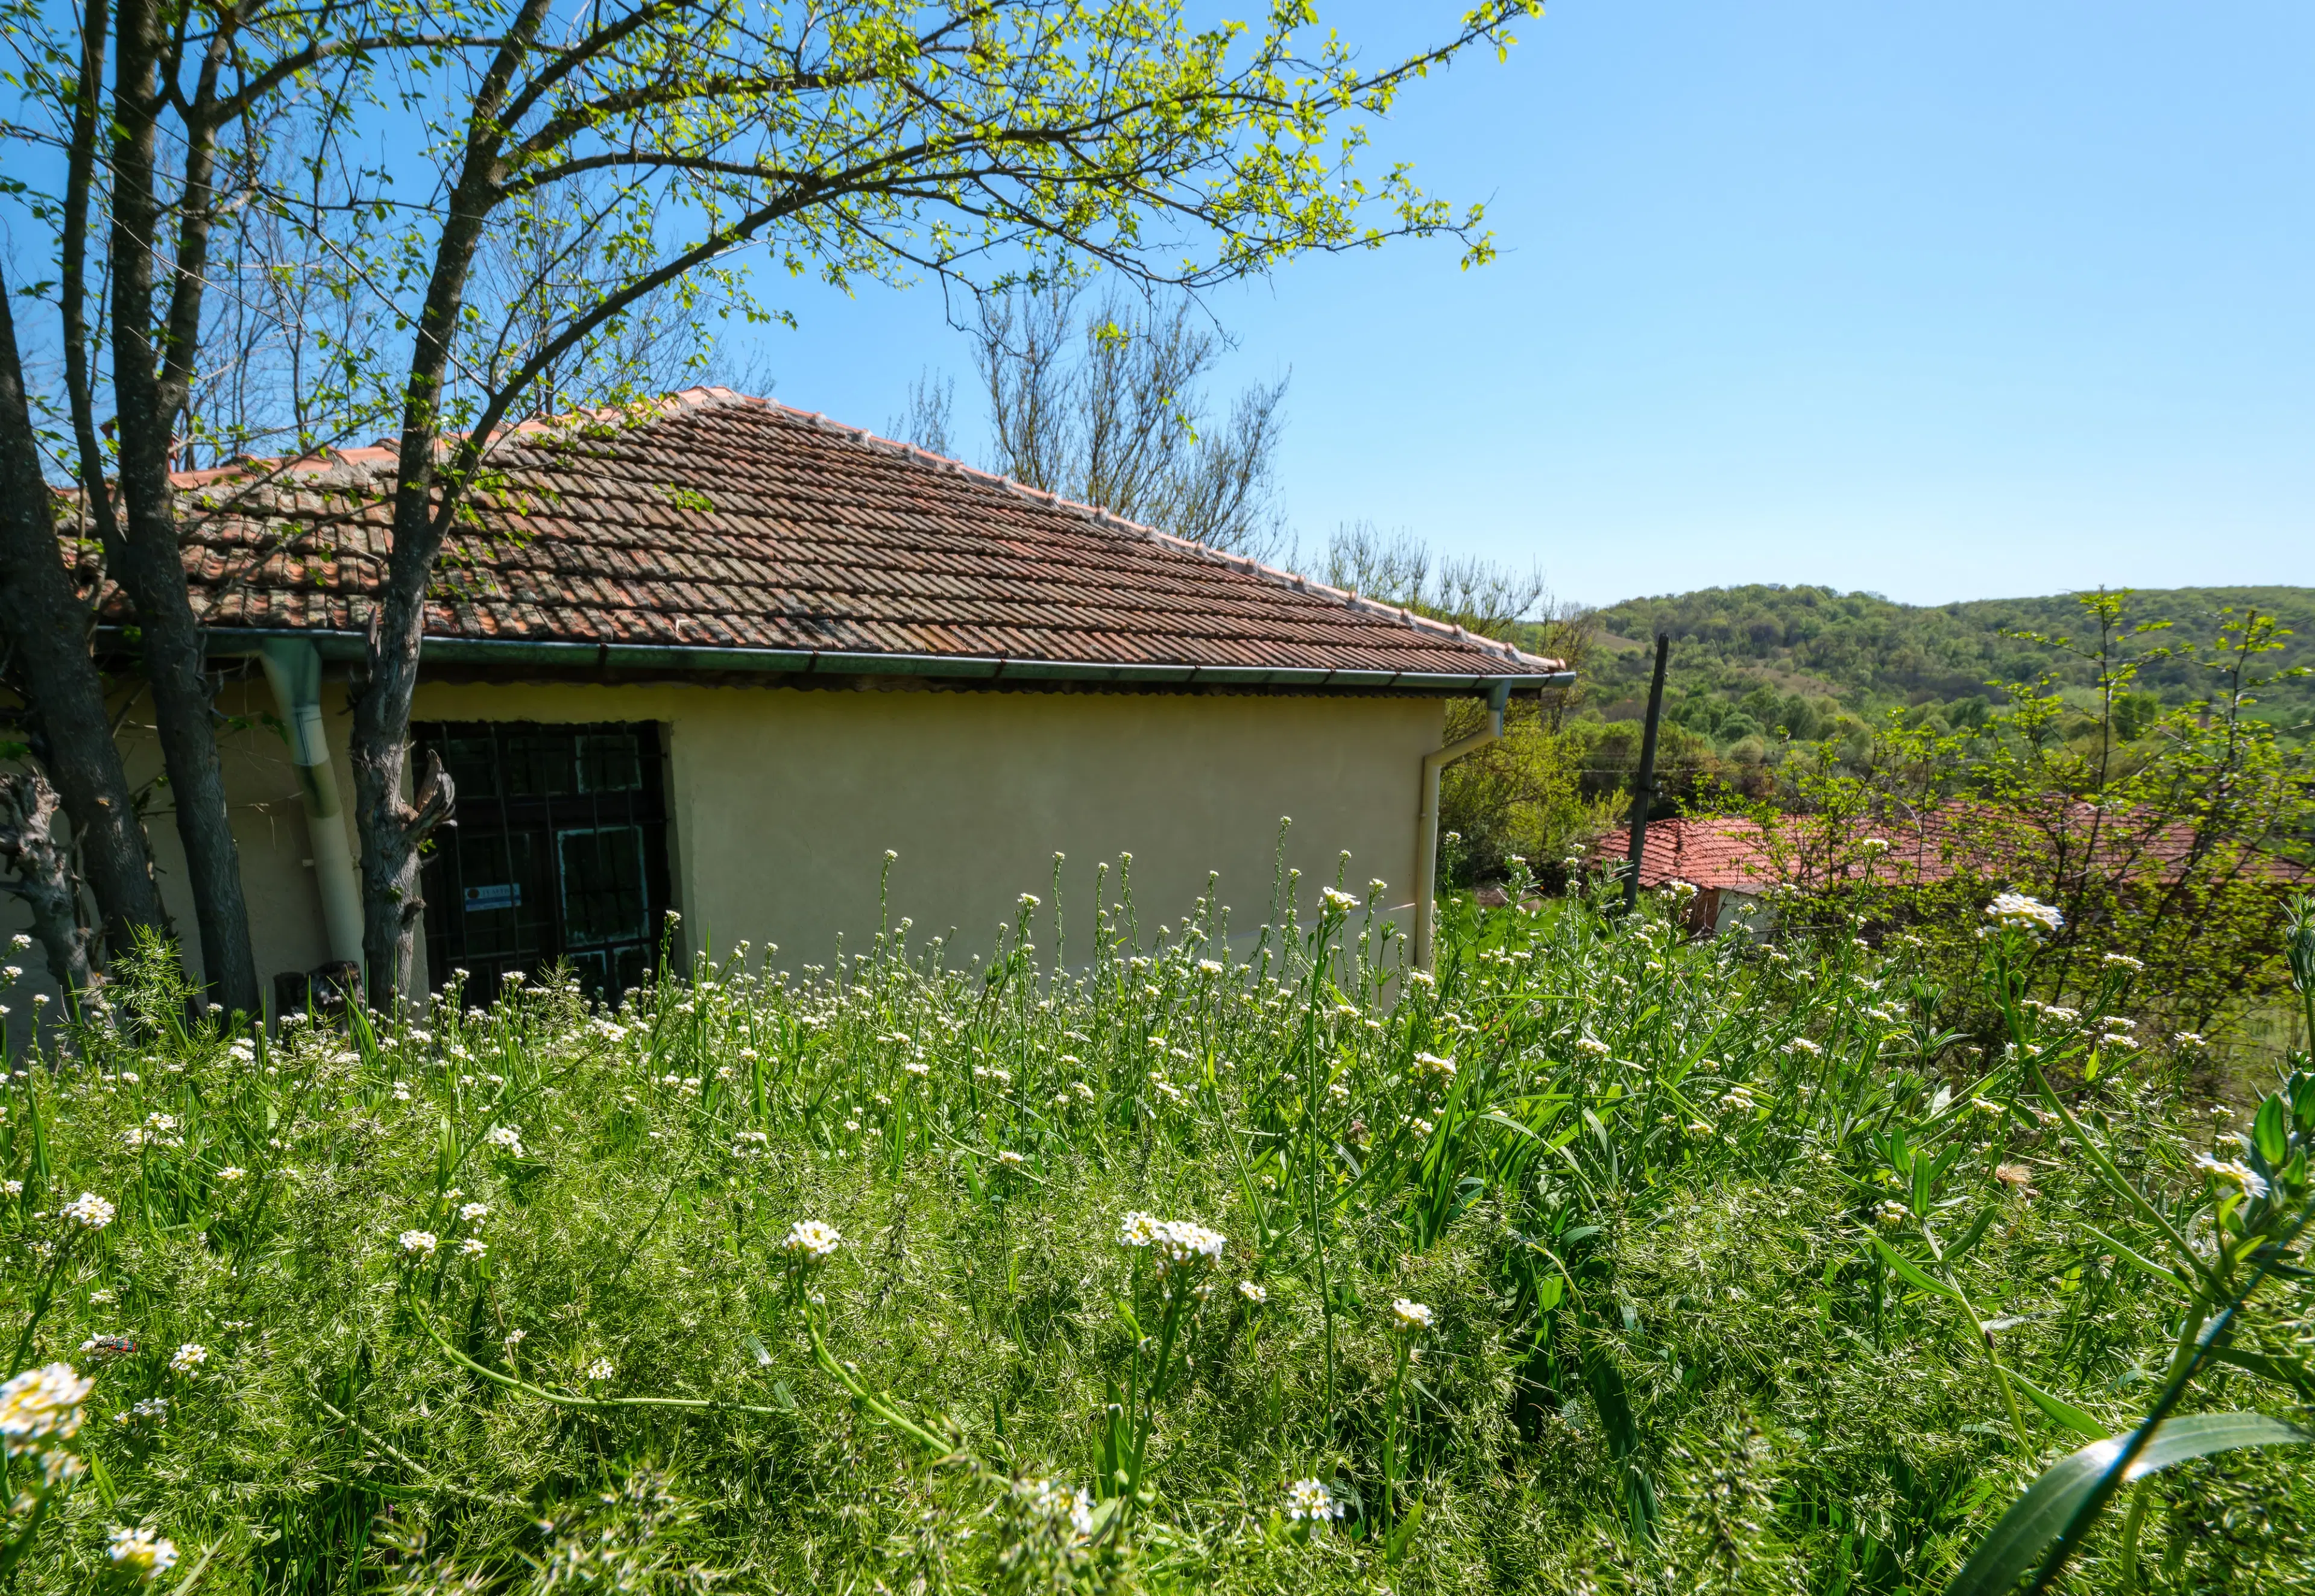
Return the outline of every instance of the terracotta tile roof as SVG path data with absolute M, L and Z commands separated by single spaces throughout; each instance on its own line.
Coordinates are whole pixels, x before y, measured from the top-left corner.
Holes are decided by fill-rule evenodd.
M 2102 818 L 2087 802 L 2061 798 L 2044 811 L 2003 812 L 1956 799 L 1912 820 L 1894 818 L 1834 839 L 1807 816 L 1788 816 L 1780 825 L 1782 847 L 1772 852 L 1757 823 L 1741 816 L 1651 820 L 1645 834 L 1641 884 L 1651 889 L 1681 879 L 1699 887 L 1762 894 L 1781 879 L 1807 891 L 1834 881 L 1923 883 L 1948 881 L 1965 871 L 1983 881 L 2000 880 L 2023 857 L 2035 873 L 2045 872 L 2054 858 L 2066 859 L 2069 881 L 2077 881 L 2093 858 L 2100 875 L 2143 882 L 2177 880 L 2196 851 L 2195 829 L 2184 822 L 2110 808 Z M 2306 881 L 2313 871 L 2293 861 L 2255 847 L 2226 866 L 2253 879 L 2280 883 Z M 1592 859 L 1607 864 L 1628 858 L 1629 828 L 1606 833 L 1594 847 Z
M 1211 669 L 1217 680 L 1259 679 L 1270 672 L 1355 673 L 1371 687 L 1404 673 L 1469 678 L 1546 675 L 1560 664 L 1237 557 L 1212 551 L 784 405 L 708 388 L 672 396 L 637 425 L 531 425 L 509 432 L 492 449 L 504 479 L 475 501 L 476 524 L 454 537 L 427 623 L 428 640 L 514 641 Z M 370 619 L 385 554 L 393 451 L 375 448 L 293 465 L 182 474 L 185 563 L 205 624 L 215 630 L 360 633 Z
M 1643 888 L 1656 888 L 1678 879 L 1704 889 L 1728 889 L 1762 894 L 1774 881 L 1774 871 L 1764 851 L 1758 824 L 1745 819 L 1651 820 L 1645 832 L 1640 878 Z M 1607 832 L 1593 847 L 1594 860 L 1611 864 L 1629 858 L 1629 826 Z

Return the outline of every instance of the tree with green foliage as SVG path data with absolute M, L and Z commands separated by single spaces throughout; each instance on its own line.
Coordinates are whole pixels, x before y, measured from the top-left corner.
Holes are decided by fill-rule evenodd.
M 2275 666 L 2287 638 L 2271 616 L 2253 612 L 2222 617 L 2216 645 L 2145 643 L 2166 628 L 2133 621 L 2127 595 L 2098 593 L 2078 600 L 2086 632 L 2030 635 L 2062 661 L 2080 661 L 2105 712 L 2096 733 L 2068 733 L 2071 706 L 2053 674 L 2011 686 L 2005 712 L 1969 732 L 1926 731 L 1893 715 L 1873 732 L 1862 758 L 1824 743 L 1787 762 L 1778 801 L 1751 806 L 1768 838 L 1771 878 L 1801 890 L 1782 912 L 1796 921 L 1856 917 L 1921 927 L 1949 966 L 1975 962 L 1969 907 L 2002 890 L 2021 891 L 2055 907 L 2062 921 L 2018 967 L 2039 998 L 2060 1003 L 2097 984 L 2115 958 L 2143 966 L 2165 1021 L 2199 1033 L 2279 989 L 2288 977 L 2275 953 L 2287 892 L 2315 875 L 2315 755 L 2248 711 L 2274 683 L 2293 681 L 2304 666 Z M 2186 664 L 2204 677 L 2199 696 L 2153 718 L 2126 744 L 2120 727 L 2142 713 L 2137 684 L 2151 660 Z
M 269 193 L 286 153 L 301 139 L 315 158 L 347 130 L 379 57 L 455 46 L 461 22 L 361 4 L 170 4 L 164 0 L 93 0 L 76 10 L 12 5 L 4 27 L 18 66 L 0 132 L 47 157 L 0 185 L 34 236 L 46 235 L 54 274 L 15 289 L 20 304 L 46 312 L 58 361 L 49 386 L 35 393 L 25 385 L 27 336 L 13 315 L 0 317 L 0 445 L 8 485 L 0 521 L 0 567 L 10 592 L 0 610 L 30 747 L 50 772 L 87 860 L 86 875 L 113 954 L 164 928 L 148 853 L 112 734 L 84 598 L 60 573 L 52 475 L 71 482 L 70 516 L 83 584 L 99 595 L 116 583 L 135 617 L 127 643 L 152 701 L 212 1000 L 254 1013 L 260 994 L 213 725 L 214 686 L 180 557 L 181 528 L 171 476 L 200 430 L 194 404 L 208 336 L 235 289 L 216 292 L 220 240 L 250 216 L 275 213 Z

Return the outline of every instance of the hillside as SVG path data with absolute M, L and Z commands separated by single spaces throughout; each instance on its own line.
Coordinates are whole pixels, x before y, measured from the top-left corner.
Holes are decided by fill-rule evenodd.
M 1874 716 L 1894 707 L 1936 711 L 1951 723 L 1975 718 L 2000 696 L 1989 684 L 2052 676 L 2085 699 L 2095 673 L 2089 663 L 2009 634 L 2026 631 L 2081 638 L 2086 619 L 2073 597 L 2063 595 L 1918 607 L 1823 588 L 1752 585 L 1628 600 L 1595 612 L 1600 633 L 1585 663 L 1588 711 L 1612 721 L 1638 714 L 1648 685 L 1649 640 L 1661 629 L 1673 637 L 1668 701 L 1675 719 L 1725 743 L 1780 728 L 1814 735 L 1838 712 Z M 2146 590 L 2131 595 L 2132 623 L 2169 622 L 2169 628 L 2128 641 L 2131 652 L 2213 647 L 2227 608 L 2273 615 L 2295 634 L 2260 667 L 2269 675 L 2293 665 L 2315 667 L 2315 588 L 2254 587 Z M 2217 691 L 2213 674 L 2177 653 L 2146 666 L 2140 685 L 2167 706 Z M 2315 722 L 2315 677 L 2277 682 L 2261 696 L 2260 714 L 2284 726 L 2303 728 Z

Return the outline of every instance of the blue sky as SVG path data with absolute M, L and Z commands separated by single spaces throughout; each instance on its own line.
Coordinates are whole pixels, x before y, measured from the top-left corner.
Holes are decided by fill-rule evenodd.
M 1541 567 L 1561 598 L 1593 602 L 1740 581 L 1821 582 L 1924 603 L 2107 584 L 2315 583 L 2315 96 L 2305 92 L 2315 8 L 2301 4 L 1889 4 L 1883 0 L 1560 0 L 1503 65 L 1477 58 L 1417 88 L 1375 133 L 1378 158 L 1411 160 L 1439 192 L 1487 201 L 1503 258 L 1466 274 L 1449 244 L 1299 262 L 1212 304 L 1237 344 L 1226 384 L 1291 373 L 1282 479 L 1289 515 L 1307 544 L 1354 518 L 1416 530 L 1440 548 Z M 968 345 L 945 325 L 936 289 L 789 297 L 803 326 L 758 333 L 781 399 L 881 427 L 923 367 L 968 371 Z M 1460 6 L 1323 5 L 1326 21 L 1378 55 Z

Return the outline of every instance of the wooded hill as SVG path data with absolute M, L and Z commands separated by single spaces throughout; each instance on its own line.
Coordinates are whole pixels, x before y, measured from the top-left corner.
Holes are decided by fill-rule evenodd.
M 1751 585 L 1627 600 L 1595 612 L 1597 633 L 1584 660 L 1584 713 L 1613 721 L 1638 715 L 1646 692 L 1652 639 L 1661 629 L 1672 637 L 1667 705 L 1668 717 L 1725 747 L 1754 735 L 1822 736 L 1839 714 L 1874 718 L 1894 707 L 1957 725 L 1978 720 L 2002 700 L 1998 684 L 2050 677 L 2087 708 L 2093 700 L 2094 664 L 2014 634 L 2037 633 L 2095 650 L 2098 626 L 2071 594 L 1915 607 L 1867 593 L 1805 586 Z M 2224 692 L 2223 678 L 2185 651 L 2218 661 L 2228 613 L 2272 615 L 2295 634 L 2255 664 L 2258 673 L 2273 677 L 2294 666 L 2315 668 L 2315 588 L 2247 587 L 2143 590 L 2131 595 L 2125 626 L 2167 621 L 2169 627 L 2121 640 L 2121 652 L 2142 656 L 2170 651 L 2145 666 L 2138 679 L 2145 707 L 2175 705 Z M 2259 694 L 2257 714 L 2303 737 L 2315 723 L 2315 676 L 2279 680 Z

